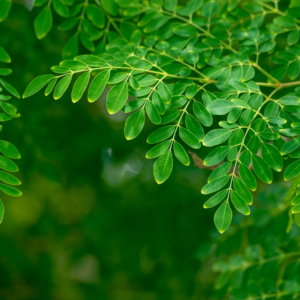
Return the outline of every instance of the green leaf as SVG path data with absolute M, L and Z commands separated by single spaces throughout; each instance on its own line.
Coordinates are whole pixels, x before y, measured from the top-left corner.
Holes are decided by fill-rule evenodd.
M 49 8 L 48 6 L 44 8 L 36 18 L 34 22 L 34 26 L 36 35 L 38 39 L 41 39 L 45 37 L 51 29 L 52 25 L 52 13 L 50 7 Z
M 17 118 L 21 116 L 19 115 L 21 114 L 17 113 L 17 109 L 12 105 L 8 103 L 2 102 L 1 100 L 0 105 L 5 112 L 9 115 L 14 118 Z
M 294 208 L 293 206 L 292 213 L 299 213 L 300 211 L 300 204 L 296 205 Z
M 70 14 L 68 7 L 64 4 L 58 0 L 53 0 L 53 7 L 57 14 L 63 17 L 68 18 Z
M 11 59 L 9 55 L 5 50 L 4 48 L 0 46 L 0 61 L 6 63 L 10 63 L 11 61 Z
M 293 31 L 292 30 L 288 36 L 287 41 L 288 45 L 290 45 L 290 46 L 297 43 L 299 39 L 299 31 L 297 30 Z
M 20 180 L 17 179 L 17 178 L 10 174 L 2 171 L 0 171 L 0 180 L 8 184 L 13 185 L 19 185 L 21 184 Z
M 208 2 L 206 3 L 205 3 L 202 9 L 202 13 L 204 17 L 209 18 L 211 18 L 217 11 L 219 7 L 219 6 L 218 2 Z
M 162 119 L 161 124 L 166 124 L 176 120 L 176 118 L 178 118 L 181 113 L 180 111 L 176 110 L 170 110 L 172 111 L 168 111 L 163 115 Z
M 278 149 L 274 146 L 270 144 L 264 143 L 262 143 L 262 147 L 261 152 L 263 160 L 265 160 L 270 167 L 276 171 L 280 172 L 282 170 L 283 164 L 282 157 Z
M 62 97 L 65 92 L 67 89 L 72 79 L 72 74 L 69 74 L 60 80 L 56 86 L 54 92 L 54 99 L 57 100 Z
M 250 170 L 249 170 L 247 166 L 241 163 L 239 166 L 239 174 L 243 182 L 251 191 L 255 191 L 257 187 L 256 180 L 254 176 Z
M 251 192 L 248 191 L 248 190 L 242 181 L 237 177 L 235 177 L 234 180 L 234 187 L 238 195 L 243 198 L 248 205 L 251 205 L 253 202 L 253 198 Z
M 180 137 L 186 144 L 195 149 L 199 149 L 201 146 L 199 139 L 192 133 L 183 127 L 180 127 L 179 131 L 179 135 Z
M 121 110 L 122 108 L 125 104 L 127 100 L 128 96 L 128 86 L 126 81 L 123 81 L 123 82 L 113 87 L 109 92 L 107 96 L 107 109 L 110 114 L 114 114 Z
M 300 160 L 298 160 L 289 165 L 285 171 L 284 176 L 284 180 L 288 181 L 296 177 L 300 172 Z
M 159 113 L 153 103 L 149 100 L 148 100 L 146 104 L 146 111 L 149 118 L 153 124 L 160 124 L 161 122 L 161 118 Z
M 20 98 L 20 96 L 17 90 L 12 86 L 1 78 L 0 77 L 0 82 L 2 85 L 9 93 L 18 98 Z
M 109 14 L 113 16 L 117 16 L 118 14 L 118 7 L 114 0 L 102 0 L 101 3 L 105 11 Z
M 125 125 L 125 130 L 124 128 L 125 134 L 125 138 L 128 140 L 135 139 L 133 138 L 137 137 L 142 130 L 144 126 L 145 120 L 145 115 L 144 110 L 143 108 L 130 115 L 127 119 Z
M 146 154 L 146 158 L 151 159 L 155 158 L 160 156 L 167 151 L 171 143 L 171 140 L 170 140 L 163 142 L 155 146 L 149 150 Z
M 90 21 L 97 27 L 100 28 L 104 28 L 105 24 L 105 17 L 102 11 L 97 6 L 93 5 L 89 5 L 86 10 L 87 16 Z
M 174 153 L 177 159 L 183 164 L 187 166 L 190 164 L 190 161 L 189 157 L 184 148 L 181 144 L 175 141 L 174 142 Z
M 228 182 L 230 178 L 230 176 L 228 175 L 226 175 L 210 182 L 203 187 L 201 191 L 202 194 L 208 194 L 213 193 L 219 190 L 225 186 Z
M 237 107 L 238 105 L 233 102 L 224 100 L 215 100 L 215 101 L 210 104 L 209 104 L 207 108 L 210 113 L 214 115 L 224 115 L 231 111 L 233 109 Z
M 164 3 L 164 8 L 169 11 L 173 11 L 174 13 L 177 4 L 177 0 L 165 0 Z
M 208 182 L 210 182 L 214 180 L 224 176 L 227 175 L 230 170 L 232 166 L 232 162 L 226 162 L 217 167 L 210 175 L 208 179 Z
M 116 73 L 112 74 L 109 80 L 108 84 L 116 84 L 121 82 L 126 79 L 129 75 L 128 73 L 124 72 L 118 72 Z
M 16 164 L 12 161 L 6 158 L 7 157 L 0 156 L 0 168 L 1 168 L 6 171 L 13 172 L 17 172 L 19 170 Z
M 20 153 L 19 152 L 16 147 L 12 144 L 6 141 L 0 140 L 0 150 L 3 154 L 9 158 L 14 159 L 20 159 L 21 157 Z
M 258 155 L 254 154 L 252 154 L 252 162 L 254 171 L 258 178 L 259 178 L 264 182 L 268 184 L 270 184 L 271 183 L 273 179 L 273 175 L 271 170 L 267 163 L 260 157 Z
M 9 0 L 1 0 L 0 3 L 0 22 L 4 21 L 8 15 L 11 7 L 11 1 Z M 0 223 L 2 222 L 1 213 L 0 211 Z M 4 209 L 3 212 L 4 214 Z M 0 209 L 1 211 L 1 207 Z
M 212 147 L 216 145 L 220 144 L 224 142 L 228 139 L 232 132 L 232 130 L 230 129 L 216 129 L 206 133 L 208 134 L 204 137 L 203 144 L 204 146 L 208 147 Z
M 238 194 L 234 191 L 232 189 L 231 194 L 231 200 L 236 209 L 236 210 L 245 215 L 249 215 L 250 214 L 250 210 L 245 200 Z
M 144 28 L 144 32 L 147 33 L 151 33 L 155 31 L 161 27 L 165 24 L 170 20 L 170 17 L 166 16 L 161 16 L 163 17 L 159 17 L 153 20 Z M 109 1 L 111 0 L 106 0 Z
M 235 130 L 234 130 L 229 139 L 228 144 L 230 146 L 239 145 L 243 143 L 244 139 L 244 133 L 242 129 L 240 128 Z
M 293 205 L 297 205 L 300 204 L 300 194 L 299 194 L 293 199 L 292 203 Z
M 203 129 L 199 123 L 196 118 L 189 114 L 186 117 L 185 121 L 187 129 L 192 133 L 198 138 L 200 142 L 202 142 L 204 137 L 204 133 Z
M 82 55 L 75 57 L 75 59 L 73 60 L 81 62 L 85 65 L 92 67 L 102 67 L 107 66 L 106 61 L 101 58 L 97 56 L 93 55 Z
M 283 145 L 281 149 L 281 155 L 286 155 L 292 152 L 297 149 L 300 145 L 300 137 L 296 137 L 298 138 L 295 138 L 289 141 L 284 144 Z
M 48 96 L 52 91 L 58 79 L 56 76 L 54 79 L 52 79 L 45 90 L 45 96 Z
M 227 146 L 221 146 L 216 148 L 207 155 L 203 163 L 204 163 L 205 166 L 213 166 L 219 163 L 225 158 L 228 153 L 230 148 Z
M 90 76 L 90 72 L 85 72 L 87 73 L 82 74 L 76 81 L 73 87 L 72 93 L 71 96 L 73 103 L 75 103 L 79 101 L 83 95 L 83 94 L 86 89 L 89 82 Z
M 54 75 L 50 74 L 48 75 L 43 75 L 36 78 L 31 81 L 27 87 L 23 95 L 23 98 L 26 98 L 36 93 L 40 90 L 55 77 Z
M 290 64 L 289 71 L 289 78 L 292 80 L 296 79 L 298 77 L 300 70 L 300 61 L 298 60 L 295 61 Z
M 152 99 L 152 101 L 158 111 L 162 116 L 166 111 L 165 105 L 160 95 L 155 91 L 153 94 Z
M 175 129 L 175 126 L 173 125 L 168 125 L 170 126 L 165 126 L 158 129 L 149 135 L 148 140 L 147 138 L 147 143 L 152 144 L 161 142 L 165 140 L 170 137 L 173 133 Z
M 204 208 L 210 208 L 215 206 L 221 202 L 228 194 L 228 190 L 226 189 L 219 192 L 212 197 L 204 203 Z
M 107 83 L 109 79 L 110 73 L 109 71 L 103 71 L 96 76 L 92 82 L 89 88 L 88 95 L 88 100 L 89 102 L 93 102 L 97 100 L 101 95 L 102 94 Z
M 196 101 L 194 101 L 193 108 L 194 113 L 197 118 L 204 126 L 208 126 L 208 127 L 212 125 L 213 120 L 211 115 L 208 111 L 200 102 Z
M 170 103 L 171 99 L 171 94 L 169 89 L 166 84 L 165 85 L 162 81 L 158 86 L 158 89 L 157 90 L 160 96 L 164 103 Z
M 123 108 L 122 107 L 122 111 L 125 113 L 128 113 L 133 111 L 139 108 L 144 104 L 146 100 L 145 98 L 140 98 L 142 99 L 138 99 L 127 102 Z
M 134 76 L 130 76 L 129 81 L 130 86 L 135 89 L 138 89 L 136 90 L 140 89 L 139 83 L 138 82 L 135 78 Z
M 166 151 L 161 157 L 157 159 L 154 165 L 154 175 L 155 179 L 158 184 L 161 184 L 167 180 L 171 174 L 173 167 L 173 159 L 171 150 Z
M 227 230 L 232 220 L 232 211 L 228 202 L 229 201 L 224 201 L 224 202 L 219 208 L 216 212 L 214 216 L 214 222 L 217 228 L 221 234 Z
M 17 189 L 14 188 L 0 183 L 0 189 L 5 193 L 11 196 L 18 197 L 22 195 L 22 192 Z

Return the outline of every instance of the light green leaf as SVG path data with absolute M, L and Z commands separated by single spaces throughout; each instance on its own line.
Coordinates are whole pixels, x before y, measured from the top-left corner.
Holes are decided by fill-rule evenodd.
M 248 205 L 251 205 L 253 202 L 253 198 L 251 192 L 248 191 L 248 190 L 242 181 L 237 177 L 235 177 L 234 180 L 234 187 L 238 195 L 243 198 Z
M 221 202 L 228 194 L 228 190 L 226 189 L 219 192 L 212 197 L 204 203 L 204 208 L 210 208 L 215 206 Z
M 232 190 L 231 195 L 231 200 L 236 209 L 236 210 L 245 215 L 249 215 L 250 214 L 250 210 L 245 200 L 239 194 Z
M 18 197 L 22 195 L 22 192 L 17 189 L 0 183 L 0 189 L 5 193 L 11 196 Z
M 151 159 L 161 156 L 162 154 L 166 152 L 169 147 L 171 143 L 171 140 L 169 140 L 164 142 L 163 142 L 155 146 L 149 150 L 146 154 L 146 158 Z
M 5 81 L 1 78 L 0 77 L 0 82 L 2 85 L 9 93 L 18 98 L 20 98 L 20 96 L 17 90 L 11 85 Z
M 107 96 L 107 109 L 110 114 L 114 114 L 121 110 L 122 108 L 125 104 L 127 100 L 128 96 L 128 86 L 126 81 L 123 81 L 123 82 L 113 87 L 109 92 Z
M 56 86 L 54 92 L 54 99 L 57 100 L 62 97 L 65 92 L 67 89 L 72 79 L 72 74 L 69 74 L 60 80 Z
M 295 138 L 289 141 L 284 144 L 283 145 L 281 149 L 281 155 L 286 155 L 292 152 L 297 149 L 300 145 L 300 137 L 296 137 L 298 138 Z
M 184 148 L 181 144 L 175 141 L 174 142 L 174 153 L 178 160 L 183 164 L 187 166 L 190 164 L 190 160 L 189 157 Z
M 220 146 L 211 151 L 206 157 L 203 163 L 204 163 L 205 166 L 213 166 L 219 163 L 225 158 L 228 153 L 230 148 L 227 146 Z
M 278 149 L 274 146 L 270 144 L 266 143 L 262 143 L 262 147 L 261 151 L 262 157 L 267 163 L 270 167 L 276 171 L 280 172 L 282 170 L 283 164 L 282 157 Z
M 20 153 L 19 152 L 16 147 L 12 144 L 6 141 L 0 140 L 0 150 L 3 154 L 9 158 L 14 159 L 20 159 L 21 157 Z
M 230 129 L 216 129 L 206 133 L 208 134 L 204 137 L 203 144 L 204 146 L 208 147 L 212 147 L 216 145 L 220 144 L 224 142 L 228 139 L 232 132 L 232 130 Z
M 27 87 L 23 95 L 23 98 L 26 98 L 36 93 L 40 90 L 55 77 L 54 75 L 50 74 L 48 75 L 43 75 L 36 78 L 31 81 Z
M 167 180 L 171 174 L 173 167 L 173 159 L 171 150 L 166 151 L 161 157 L 157 159 L 154 165 L 154 175 L 155 179 L 158 184 L 161 184 Z
M 227 184 L 230 178 L 230 176 L 228 175 L 226 175 L 210 182 L 203 187 L 201 191 L 202 194 L 208 194 L 213 193 L 219 190 Z
M 56 83 L 58 79 L 56 76 L 54 79 L 52 79 L 45 90 L 45 96 L 48 96 L 52 91 L 53 90 Z
M 232 220 L 232 211 L 228 202 L 229 201 L 224 201 L 224 202 L 219 208 L 216 212 L 214 216 L 214 222 L 217 228 L 221 234 L 227 230 Z
M 93 102 L 97 100 L 101 95 L 102 94 L 107 83 L 109 79 L 110 73 L 109 71 L 103 71 L 96 76 L 92 82 L 89 88 L 88 95 L 88 100 L 89 102 Z
M 175 129 L 175 126 L 173 125 L 168 125 L 170 126 L 165 126 L 158 129 L 149 135 L 148 140 L 147 138 L 147 143 L 152 144 L 161 142 L 165 140 L 170 137 L 173 133 Z
M 195 149 L 199 149 L 201 146 L 199 139 L 192 133 L 183 127 L 180 127 L 179 131 L 179 135 L 180 137 L 186 144 Z
M 71 96 L 73 103 L 75 103 L 79 101 L 83 95 L 83 94 L 86 89 L 89 82 L 90 76 L 90 72 L 85 72 L 87 73 L 82 74 L 76 81 L 73 87 L 72 93 Z
M 233 102 L 224 100 L 215 100 L 215 101 L 210 104 L 209 104 L 207 108 L 210 113 L 214 115 L 224 115 L 231 111 L 233 109 L 239 106 Z
M 16 164 L 12 161 L 3 156 L 0 156 L 0 168 L 1 168 L 6 171 L 13 172 L 17 172 L 19 170 Z
M 208 127 L 212 125 L 213 120 L 211 115 L 205 107 L 200 102 L 196 101 L 194 101 L 193 108 L 194 113 L 197 118 L 204 126 L 208 126 Z
M 186 117 L 185 121 L 187 129 L 192 133 L 198 138 L 200 142 L 202 142 L 204 137 L 204 131 L 203 129 L 195 117 L 194 117 L 190 114 L 189 113 Z
M 159 113 L 153 103 L 149 100 L 148 100 L 146 104 L 146 111 L 149 118 L 153 124 L 160 124 L 161 122 L 161 118 Z
M 289 165 L 285 171 L 284 176 L 284 180 L 288 181 L 296 177 L 300 172 L 300 160 L 298 160 Z
M 13 185 L 19 185 L 21 184 L 20 180 L 17 179 L 17 178 L 10 174 L 2 171 L 0 171 L 0 180 L 8 184 Z
M 127 118 L 124 131 L 125 131 L 125 136 L 127 140 L 129 140 L 133 139 L 138 136 L 141 131 L 142 131 L 145 121 L 145 116 L 144 109 L 142 108 L 131 115 Z
M 208 183 L 214 180 L 224 176 L 227 175 L 230 170 L 232 166 L 232 162 L 226 162 L 217 167 L 210 175 L 208 179 Z
M 157 90 L 162 99 L 164 103 L 170 103 L 171 99 L 171 94 L 169 89 L 165 83 L 161 82 L 158 86 L 158 89 Z
M 254 154 L 252 154 L 252 162 L 254 171 L 258 178 L 259 178 L 264 182 L 268 184 L 270 184 L 271 183 L 273 179 L 273 175 L 271 170 L 267 163 L 260 157 L 258 155 Z
M 256 180 L 253 174 L 246 165 L 245 165 L 241 163 L 239 166 L 239 174 L 243 182 L 251 191 L 255 191 L 257 187 Z

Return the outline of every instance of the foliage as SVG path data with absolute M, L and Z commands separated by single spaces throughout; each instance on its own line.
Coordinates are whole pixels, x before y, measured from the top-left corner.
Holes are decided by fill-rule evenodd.
M 111 88 L 107 96 L 107 108 L 110 115 L 119 112 L 132 113 L 125 122 L 125 137 L 129 140 L 136 138 L 144 127 L 146 115 L 154 125 L 164 125 L 154 131 L 147 139 L 148 144 L 156 144 L 146 155 L 147 159 L 157 158 L 154 167 L 154 176 L 159 185 L 169 178 L 173 168 L 173 155 L 186 166 L 191 162 L 184 147 L 198 149 L 202 146 L 214 148 L 204 159 L 205 166 L 218 166 L 211 175 L 202 190 L 203 194 L 217 193 L 203 205 L 208 208 L 221 204 L 213 218 L 217 227 L 222 234 L 229 226 L 232 219 L 231 203 L 238 212 L 248 216 L 253 199 L 251 192 L 257 188 L 256 177 L 269 185 L 273 180 L 273 171 L 281 172 L 285 158 L 299 158 L 297 150 L 300 144 L 299 133 L 299 89 L 290 90 L 300 83 L 294 80 L 299 76 L 298 18 L 300 6 L 295 2 L 275 2 L 271 5 L 266 2 L 232 2 L 190 1 L 183 7 L 174 0 L 162 1 L 158 0 L 147 2 L 119 0 L 114 2 L 102 1 L 98 7 L 113 26 L 115 31 L 109 31 L 105 48 L 101 47 L 90 55 L 80 55 L 71 60 L 65 60 L 50 69 L 58 75 L 42 75 L 31 82 L 24 93 L 24 98 L 31 96 L 47 85 L 45 94 L 49 95 L 54 89 L 54 99 L 58 99 L 65 93 L 73 78 L 77 78 L 72 90 L 72 102 L 80 101 L 86 89 L 89 103 L 98 99 L 107 85 Z M 292 179 L 300 173 L 300 161 L 296 160 L 285 171 L 284 180 Z M 220 129 L 209 128 L 218 121 Z M 79 28 L 74 35 L 84 31 Z M 91 75 L 95 77 L 89 86 Z M 135 99 L 128 101 L 129 96 Z M 95 20 L 90 16 L 89 21 Z
M 8 172 L 18 172 L 18 166 L 10 159 L 19 159 L 21 156 L 19 152 L 14 145 L 4 140 L 0 140 L 0 150 L 3 155 L 0 155 L 0 180 L 4 183 L 0 183 L 0 190 L 9 195 L 14 197 L 21 196 L 22 193 L 17 189 L 10 185 L 19 185 L 22 183 L 15 177 Z M 21 98 L 17 90 L 3 78 L 11 74 L 12 70 L 6 67 L 6 64 L 11 63 L 11 59 L 9 55 L 4 48 L 0 46 L 0 63 L 2 64 L 0 70 L 0 104 L 2 112 L 0 114 L 0 122 L 5 122 L 11 120 L 11 119 L 20 117 L 20 115 L 17 111 L 16 107 L 6 101 L 11 100 L 11 95 L 17 98 Z M 4 20 L 7 16 L 11 5 L 10 1 L 2 0 L 0 3 L 0 22 Z M 4 214 L 4 207 L 2 202 L 0 198 L 0 223 L 2 222 Z M 8 92 L 10 95 L 1 94 L 4 92 Z M 2 130 L 2 125 L 0 125 L 0 130 Z
M 280 193 L 278 189 L 272 194 L 267 191 L 265 196 L 269 202 L 261 203 L 264 207 L 259 206 L 255 209 L 253 214 L 247 222 L 240 223 L 240 220 L 236 220 L 235 225 L 219 240 L 214 239 L 213 242 L 201 247 L 198 254 L 203 261 L 209 258 L 216 260 L 213 264 L 213 271 L 217 273 L 218 277 L 214 285 L 214 291 L 211 299 L 258 299 L 299 299 L 300 294 L 300 266 L 299 262 L 300 252 L 299 228 L 293 227 L 289 234 L 286 234 L 285 227 L 281 225 L 287 222 L 286 206 L 281 204 L 281 200 L 276 197 L 276 193 Z

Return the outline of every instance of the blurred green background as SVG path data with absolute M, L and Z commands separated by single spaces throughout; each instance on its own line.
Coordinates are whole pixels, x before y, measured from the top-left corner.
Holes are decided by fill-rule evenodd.
M 1 195 L 6 209 L 6 214 L 0 229 L 0 299 L 41 299 L 74 300 L 89 299 L 128 300 L 209 299 L 215 277 L 211 270 L 211 262 L 202 263 L 199 257 L 199 250 L 215 237 L 219 236 L 213 223 L 214 209 L 205 211 L 202 206 L 207 197 L 201 195 L 200 190 L 206 182 L 209 171 L 201 170 L 193 166 L 184 167 L 176 160 L 171 178 L 160 187 L 155 183 L 152 173 L 153 161 L 147 161 L 144 154 L 151 148 L 145 143 L 146 138 L 153 129 L 148 122 L 140 137 L 131 141 L 126 141 L 123 132 L 125 116 L 122 112 L 110 117 L 106 110 L 104 97 L 91 105 L 84 99 L 73 105 L 69 91 L 57 102 L 50 96 L 46 98 L 42 92 L 31 98 L 13 101 L 22 116 L 3 125 L 2 138 L 11 142 L 21 151 L 22 158 L 18 163 L 23 197 L 15 198 Z M 13 74 L 7 80 L 22 93 L 32 79 L 42 74 L 50 73 L 50 67 L 60 62 L 62 49 L 68 34 L 59 31 L 54 27 L 46 38 L 40 41 L 34 35 L 33 21 L 39 10 L 30 12 L 24 5 L 14 3 L 8 18 L 1 25 L 1 45 L 11 54 Z M 199 149 L 198 154 L 203 157 L 203 153 Z

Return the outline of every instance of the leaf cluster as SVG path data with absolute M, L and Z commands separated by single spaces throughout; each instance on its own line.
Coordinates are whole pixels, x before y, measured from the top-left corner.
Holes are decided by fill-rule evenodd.
M 209 208 L 219 205 L 214 218 L 216 226 L 221 233 L 227 230 L 232 220 L 232 206 L 241 214 L 249 215 L 253 197 L 251 193 L 257 189 L 257 178 L 269 185 L 273 180 L 273 172 L 281 172 L 286 159 L 298 159 L 300 142 L 299 102 L 300 90 L 297 86 L 299 73 L 299 48 L 297 44 L 299 29 L 299 6 L 293 2 L 282 1 L 282 6 L 276 2 L 266 2 L 188 1 L 185 6 L 179 5 L 176 0 L 153 0 L 149 2 L 121 0 L 97 2 L 92 10 L 87 2 L 70 6 L 70 11 L 80 11 L 79 4 L 83 13 L 78 24 L 85 24 L 85 15 L 90 23 L 97 27 L 99 32 L 107 19 L 105 38 L 98 43 L 103 46 L 89 47 L 80 39 L 85 48 L 94 53 L 76 56 L 78 47 L 73 45 L 74 52 L 59 64 L 51 68 L 55 74 L 43 75 L 33 80 L 26 89 L 23 97 L 29 97 L 47 85 L 45 94 L 49 95 L 53 91 L 54 99 L 59 100 L 71 84 L 72 78 L 76 79 L 71 92 L 72 101 L 77 102 L 87 93 L 88 102 L 93 102 L 99 99 L 106 85 L 111 88 L 107 96 L 107 110 L 111 115 L 120 111 L 130 114 L 125 123 L 125 137 L 129 140 L 137 137 L 142 130 L 147 117 L 157 128 L 149 136 L 146 141 L 153 146 L 146 154 L 147 159 L 156 159 L 154 166 L 154 178 L 161 185 L 171 174 L 175 158 L 184 165 L 190 165 L 190 160 L 186 149 L 213 148 L 203 161 L 206 166 L 216 166 L 202 190 L 203 194 L 214 194 L 203 206 Z M 291 180 L 300 173 L 300 160 L 296 160 L 285 170 L 284 179 Z M 95 42 L 83 25 L 76 31 L 75 36 L 85 34 Z M 76 16 L 71 14 L 66 22 L 70 22 Z M 91 14 L 90 10 L 97 12 L 101 18 Z M 128 101 L 129 95 L 135 99 Z M 294 208 L 293 213 L 300 212 Z M 46 29 L 40 37 L 46 34 Z

